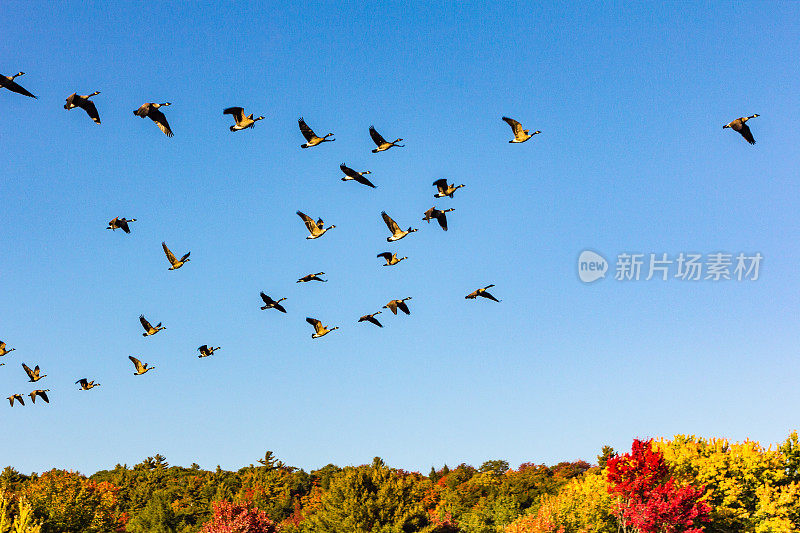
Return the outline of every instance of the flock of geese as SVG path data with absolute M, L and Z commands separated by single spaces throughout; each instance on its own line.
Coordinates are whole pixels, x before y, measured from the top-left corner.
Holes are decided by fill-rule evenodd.
M 161 108 L 171 106 L 171 102 L 159 103 L 150 102 L 142 105 L 132 113 L 138 117 L 151 119 L 162 132 L 170 138 L 174 134 Z M 101 93 L 97 91 L 87 95 L 72 94 L 67 97 L 64 109 L 82 108 L 96 124 L 101 124 L 99 113 L 91 98 Z M 232 116 L 235 125 L 230 126 L 231 133 L 252 127 L 265 116 L 246 115 L 243 107 L 230 107 L 223 110 L 223 114 Z M 298 120 L 299 130 L 307 142 L 299 146 L 304 149 L 335 141 L 332 132 L 320 137 L 308 125 L 301 116 Z M 322 218 L 314 219 L 301 211 L 297 211 L 309 234 L 305 239 L 318 239 L 337 226 L 331 224 L 326 227 Z M 384 210 L 381 214 L 390 234 L 386 239 L 389 243 L 400 240 L 419 230 L 410 226 L 405 230 Z M 511 128 L 514 137 L 508 143 L 523 143 L 542 132 L 526 130 L 519 121 L 507 117 L 501 117 Z M 748 117 L 740 117 L 723 126 L 739 133 L 751 144 L 755 144 L 752 132 L 745 122 L 760 115 L 755 114 Z M 398 144 L 402 138 L 389 142 L 371 125 L 368 132 L 376 147 L 372 152 L 377 153 L 405 145 Z M 371 171 L 357 171 L 341 163 L 340 168 L 344 175 L 342 181 L 354 181 L 368 187 L 375 188 L 374 184 L 365 177 Z M 37 98 L 14 80 L 25 73 L 20 72 L 12 76 L 0 75 L 0 87 L 21 95 Z M 437 188 L 435 198 L 453 198 L 456 191 L 466 185 L 450 183 L 445 179 L 438 179 L 431 184 Z M 454 212 L 454 208 L 438 209 L 434 206 L 425 211 L 422 221 L 436 220 L 443 231 L 448 230 L 446 213 Z M 186 252 L 179 260 L 164 241 L 162 247 L 170 266 L 167 270 L 178 270 L 190 261 L 190 252 Z M 317 318 L 306 317 L 306 322 L 313 327 L 312 339 L 317 339 L 337 330 L 339 326 L 330 327 Z M 399 310 L 408 316 L 411 312 L 407 303 L 412 297 L 391 300 L 382 307 L 397 315 Z M 135 222 L 135 218 L 114 217 L 105 228 L 113 231 L 120 229 L 126 234 L 131 232 L 130 223 Z M 264 304 L 262 310 L 274 309 L 283 313 L 288 313 L 281 304 L 286 298 L 274 299 L 262 291 L 260 296 Z M 159 322 L 154 326 L 141 314 L 139 319 L 144 331 L 142 335 L 146 337 L 155 335 L 166 328 Z M 487 291 L 495 285 L 491 284 L 465 295 L 466 299 L 484 298 L 496 302 L 501 302 Z M 388 251 L 376 255 L 385 260 L 384 266 L 395 266 L 407 258 Z M 135 369 L 134 375 L 142 375 L 156 368 L 134 357 L 128 356 Z M 35 383 L 47 376 L 36 365 L 33 369 L 22 363 L 30 383 Z M 375 317 L 383 312 L 379 310 L 360 317 L 357 322 L 368 322 L 382 328 L 381 322 Z M 27 394 L 34 404 L 37 396 L 49 404 L 48 389 L 36 389 Z M 199 358 L 209 357 L 222 348 L 205 345 L 198 347 Z M 321 278 L 325 273 L 319 272 L 306 275 L 298 279 L 297 284 L 314 281 L 327 282 Z M 83 390 L 90 390 L 101 385 L 84 377 L 75 382 Z M 15 402 L 25 405 L 22 393 L 15 393 L 7 398 L 12 408 Z M 0 357 L 5 356 L 16 349 L 6 347 L 6 342 L 0 341 Z

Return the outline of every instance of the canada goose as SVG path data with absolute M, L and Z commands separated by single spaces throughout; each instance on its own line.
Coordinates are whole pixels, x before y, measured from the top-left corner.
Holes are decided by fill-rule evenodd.
M 512 129 L 514 136 L 513 140 L 507 141 L 510 143 L 520 143 L 524 142 L 528 140 L 533 136 L 542 132 L 540 131 L 534 131 L 533 133 L 529 133 L 529 130 L 524 130 L 521 124 L 517 121 L 508 117 L 502 117 L 502 120 L 509 124 Z
M 17 393 L 12 395 L 7 398 L 9 401 L 12 408 L 14 404 L 15 400 L 19 402 L 20 404 L 24 406 L 23 396 L 21 394 Z
M 89 390 L 95 387 L 97 387 L 101 385 L 102 384 L 96 383 L 92 380 L 93 381 L 88 381 L 87 378 L 82 378 L 75 382 L 76 384 L 80 384 L 80 390 Z
M 35 404 L 35 399 L 37 395 L 41 397 L 46 403 L 49 403 L 49 399 L 46 393 L 50 391 L 50 389 L 44 389 L 46 390 L 38 389 L 37 390 L 31 391 L 29 394 L 33 403 Z
M 167 270 L 174 270 L 179 268 L 189 261 L 190 251 L 183 255 L 179 261 L 162 240 L 162 247 L 167 258 L 171 265 Z
M 12 351 L 13 351 L 17 348 L 12 348 L 8 349 L 6 348 L 6 344 L 4 341 L 0 341 L 0 356 L 4 356 Z
M 407 297 L 402 299 L 389 301 L 383 308 L 386 308 L 390 310 L 396 315 L 397 313 L 397 309 L 399 309 L 405 313 L 405 314 L 410 315 L 410 311 L 405 301 L 413 298 L 411 297 Z
M 433 185 L 437 187 L 438 192 L 433 196 L 437 198 L 448 197 L 453 198 L 453 193 L 459 188 L 465 187 L 464 183 L 457 186 L 453 184 L 448 185 L 447 180 L 443 178 L 433 182 L 432 186 Z
M 264 116 L 260 116 L 254 119 L 252 114 L 245 116 L 243 107 L 232 107 L 224 109 L 223 114 L 227 114 L 232 115 L 235 121 L 235 125 L 230 127 L 230 131 L 233 132 L 254 127 L 256 121 L 264 119 Z
M 169 102 L 159 104 L 150 102 L 152 103 L 145 103 L 132 113 L 137 116 L 143 118 L 147 117 L 154 121 L 161 131 L 169 137 L 173 137 L 173 133 L 164 114 L 158 109 L 172 104 Z
M 297 280 L 297 283 L 315 281 L 326 282 L 329 280 L 324 280 L 318 277 L 318 276 L 326 274 L 323 272 L 318 272 L 320 273 L 306 275 Z
M 109 229 L 113 231 L 117 229 L 122 229 L 126 233 L 130 233 L 129 223 L 138 220 L 134 218 L 130 219 L 116 217 L 110 221 L 109 221 L 107 229 Z
M 410 233 L 418 231 L 409 227 L 407 231 L 402 231 L 396 222 L 384 211 L 380 214 L 382 214 L 383 219 L 389 229 L 392 233 L 392 236 L 387 238 L 387 241 L 390 242 L 395 241 L 401 239 Z
M 422 220 L 429 223 L 431 219 L 436 219 L 443 230 L 446 231 L 448 230 L 447 224 L 446 213 L 449 212 L 454 211 L 454 208 L 443 210 L 439 210 L 434 207 L 432 207 L 425 212 Z
M 306 321 L 314 327 L 315 331 L 316 332 L 312 334 L 312 338 L 317 338 L 321 337 L 334 330 L 339 329 L 338 326 L 334 327 L 329 330 L 327 326 L 323 326 L 321 321 L 314 318 L 307 317 Z
M 757 114 L 753 115 L 748 117 L 740 117 L 724 126 L 723 125 L 723 129 L 730 128 L 737 132 L 739 132 L 745 140 L 751 144 L 751 145 L 756 143 L 750 129 L 745 123 L 750 119 L 760 116 Z
M 216 351 L 222 348 L 218 347 L 208 347 L 207 345 L 203 345 L 198 348 L 200 355 L 198 355 L 198 358 L 202 358 L 210 356 Z
M 320 138 L 314 132 L 306 123 L 301 116 L 298 121 L 301 132 L 307 141 L 308 142 L 300 146 L 302 148 L 306 148 L 315 146 L 324 142 L 331 142 L 336 140 L 327 138 L 333 135 L 333 133 L 329 133 Z
M 467 299 L 474 299 L 480 296 L 492 300 L 496 302 L 501 302 L 498 300 L 486 290 L 490 288 L 495 286 L 491 284 L 483 288 L 478 289 L 464 297 Z
M 100 94 L 100 91 L 96 91 L 88 95 L 78 95 L 74 93 L 67 97 L 64 107 L 67 111 L 68 110 L 78 107 L 82 108 L 95 123 L 99 125 L 101 123 L 98 112 L 94 103 L 89 99 L 94 96 Z
M 144 315 L 140 315 L 139 319 L 141 324 L 145 331 L 142 335 L 146 337 L 147 336 L 155 335 L 157 332 L 166 328 L 161 326 L 161 321 L 154 327 L 147 321 Z
M 323 220 L 320 217 L 316 222 L 307 215 L 299 211 L 295 212 L 304 222 L 310 234 L 306 239 L 315 239 L 320 237 L 327 231 L 336 227 L 335 225 L 332 225 L 327 228 L 323 228 L 324 224 Z
M 14 81 L 15 78 L 21 76 L 25 74 L 24 72 L 20 72 L 15 75 L 11 76 L 0 75 L 0 86 L 9 90 L 16 93 L 34 98 L 35 99 L 38 97 L 29 92 Z
M 265 305 L 261 307 L 262 310 L 271 309 L 275 309 L 281 312 L 286 313 L 285 309 L 280 303 L 288 298 L 281 298 L 277 301 L 273 299 L 262 291 L 260 295 Z
M 33 370 L 24 363 L 21 364 L 23 368 L 27 374 L 30 382 L 37 382 L 47 376 L 45 374 L 40 375 L 40 369 L 37 364 Z
M 407 257 L 398 258 L 396 253 L 387 252 L 384 252 L 375 256 L 380 258 L 380 257 L 384 258 L 386 262 L 383 266 L 392 266 L 397 264 L 401 261 L 407 259 Z
M 136 371 L 133 375 L 140 375 L 145 373 L 157 367 L 151 366 L 149 368 L 147 363 L 143 363 L 136 358 L 132 356 L 128 356 L 132 363 L 134 364 Z
M 377 131 L 374 126 L 370 126 L 369 131 L 371 137 L 375 144 L 376 144 L 377 148 L 372 150 L 372 153 L 376 153 L 387 150 L 393 146 L 404 147 L 404 145 L 395 144 L 403 140 L 401 137 L 392 142 L 387 142 Z
M 358 172 L 348 167 L 343 163 L 339 167 L 346 176 L 340 179 L 343 181 L 354 180 L 364 185 L 374 188 L 376 187 L 372 182 L 363 176 L 372 172 L 368 171 Z
M 372 314 L 365 315 L 359 318 L 358 322 L 368 321 L 378 326 L 379 327 L 383 328 L 382 324 L 375 318 L 374 318 L 376 314 L 381 314 L 381 310 L 377 312 Z

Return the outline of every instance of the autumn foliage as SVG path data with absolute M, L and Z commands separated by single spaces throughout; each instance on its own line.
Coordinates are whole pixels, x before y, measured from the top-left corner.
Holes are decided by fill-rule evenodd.
M 212 520 L 203 526 L 200 533 L 274 533 L 276 529 L 274 523 L 268 519 L 264 512 L 245 504 L 236 504 L 225 501 L 221 501 L 214 504 L 214 514 Z

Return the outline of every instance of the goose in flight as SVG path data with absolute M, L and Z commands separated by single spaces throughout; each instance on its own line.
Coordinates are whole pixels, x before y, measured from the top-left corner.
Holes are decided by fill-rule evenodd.
M 392 266 L 397 264 L 401 261 L 407 259 L 407 257 L 398 258 L 396 253 L 387 252 L 384 252 L 375 256 L 380 258 L 380 257 L 384 258 L 386 262 L 383 266 Z
M 92 381 L 87 380 L 87 378 L 82 378 L 75 382 L 75 384 L 80 384 L 80 390 L 89 390 L 95 387 L 97 387 L 101 385 L 102 384 L 96 383 L 92 380 Z
M 300 147 L 302 148 L 306 148 L 315 146 L 324 142 L 331 142 L 336 140 L 327 138 L 333 135 L 333 133 L 329 133 L 322 137 L 318 137 L 310 127 L 306 123 L 302 116 L 298 120 L 300 130 L 307 142 Z
M 15 350 L 17 348 L 12 348 L 8 349 L 6 348 L 6 344 L 4 341 L 0 341 L 0 356 L 4 356 L 11 352 Z
M 271 309 L 275 309 L 281 312 L 286 313 L 285 309 L 280 303 L 288 298 L 281 298 L 277 301 L 273 299 L 262 291 L 260 295 L 265 305 L 261 307 L 262 310 Z
M 16 393 L 6 398 L 10 401 L 10 406 L 13 407 L 14 403 L 15 400 L 24 406 L 25 405 L 24 403 L 22 394 Z
M 392 236 L 388 237 L 386 241 L 391 242 L 401 239 L 410 233 L 418 231 L 417 229 L 413 229 L 410 227 L 405 231 L 401 230 L 397 223 L 384 211 L 381 214 L 385 223 L 392 234 Z
M 166 328 L 161 326 L 161 321 L 154 327 L 148 322 L 144 315 L 140 315 L 139 319 L 141 324 L 145 331 L 142 335 L 146 337 L 147 336 L 155 335 L 157 332 Z
M 382 324 L 375 318 L 374 318 L 377 314 L 381 314 L 381 310 L 377 312 L 372 314 L 365 315 L 359 318 L 358 322 L 362 322 L 367 321 L 372 323 L 378 326 L 379 327 L 383 328 Z
M 443 178 L 433 182 L 432 186 L 433 185 L 437 187 L 438 192 L 433 196 L 437 198 L 448 197 L 453 198 L 453 193 L 459 188 L 465 187 L 464 183 L 457 186 L 453 184 L 448 185 L 447 180 Z
M 130 233 L 129 223 L 137 220 L 135 218 L 129 219 L 116 217 L 110 221 L 109 221 L 107 229 L 109 229 L 113 231 L 117 229 L 122 229 L 126 233 Z
M 528 140 L 535 135 L 541 133 L 541 131 L 534 131 L 533 133 L 529 133 L 529 130 L 524 130 L 521 124 L 517 121 L 511 118 L 507 117 L 502 117 L 502 120 L 509 124 L 512 129 L 514 136 L 513 140 L 507 141 L 510 143 L 520 143 L 524 142 Z
M 311 336 L 313 338 L 317 338 L 321 337 L 334 330 L 339 329 L 338 326 L 328 329 L 328 327 L 323 325 L 321 321 L 315 318 L 307 317 L 306 321 L 314 327 L 315 331 Z
M 198 355 L 198 358 L 202 358 L 210 356 L 216 351 L 222 348 L 218 347 L 210 347 L 207 345 L 203 345 L 198 348 L 200 355 Z
M 313 281 L 327 282 L 329 280 L 324 280 L 318 277 L 318 276 L 326 274 L 323 272 L 318 272 L 320 273 L 313 274 L 309 274 L 298 279 L 296 283 L 301 283 Z
M 501 302 L 498 300 L 486 290 L 490 288 L 495 286 L 491 284 L 483 288 L 478 289 L 464 297 L 467 299 L 475 299 L 479 296 L 492 300 L 496 302 Z
M 64 107 L 67 111 L 68 110 L 78 107 L 82 108 L 95 123 L 99 125 L 101 123 L 98 112 L 94 103 L 90 99 L 90 98 L 101 93 L 96 91 L 88 95 L 78 95 L 74 93 L 67 97 Z
M 175 270 L 179 268 L 189 261 L 190 252 L 188 252 L 182 256 L 180 260 L 176 259 L 176 257 L 162 240 L 162 247 L 167 258 L 171 265 L 167 270 Z
M 128 356 L 132 363 L 134 364 L 136 371 L 133 375 L 141 375 L 157 367 L 151 366 L 149 368 L 147 363 L 143 363 L 136 358 L 132 356 Z
M 253 114 L 245 116 L 243 107 L 230 107 L 223 110 L 223 114 L 227 114 L 232 115 L 235 121 L 235 125 L 230 126 L 230 131 L 233 132 L 249 128 L 253 128 L 256 122 L 265 118 L 263 115 L 253 119 Z
M 33 403 L 35 404 L 36 395 L 37 396 L 41 397 L 46 403 L 49 403 L 49 399 L 46 393 L 50 391 L 50 389 L 36 389 L 38 390 L 31 391 L 29 394 Z
M 756 142 L 749 127 L 745 123 L 750 119 L 760 116 L 757 114 L 747 117 L 740 117 L 724 126 L 723 125 L 723 129 L 730 128 L 737 132 L 741 134 L 744 139 L 752 145 Z
M 307 215 L 299 211 L 295 212 L 304 222 L 310 234 L 306 239 L 315 239 L 320 237 L 327 231 L 336 227 L 335 225 L 332 225 L 327 228 L 323 228 L 324 224 L 323 220 L 320 217 L 316 222 Z
M 374 188 L 377 188 L 373 183 L 364 176 L 371 173 L 370 171 L 359 172 L 347 167 L 343 162 L 340 166 L 340 168 L 345 175 L 346 176 L 340 179 L 343 181 L 353 180 L 364 185 Z
M 163 112 L 158 109 L 161 107 L 165 107 L 172 104 L 169 102 L 159 104 L 150 102 L 140 106 L 137 110 L 133 111 L 134 115 L 144 118 L 150 118 L 158 126 L 161 131 L 169 137 L 173 137 L 173 133 Z
M 448 212 L 454 211 L 454 208 L 443 210 L 439 210 L 434 207 L 432 207 L 425 212 L 422 220 L 429 223 L 431 219 L 436 219 L 443 230 L 446 231 L 448 230 L 446 215 L 447 211 Z
M 8 89 L 10 91 L 36 99 L 37 97 L 25 89 L 13 80 L 16 78 L 25 74 L 24 72 L 19 72 L 15 75 L 11 76 L 0 75 L 0 87 Z
M 372 150 L 372 153 L 376 153 L 387 150 L 394 146 L 400 147 L 404 147 L 404 145 L 395 144 L 403 140 L 401 137 L 392 142 L 387 142 L 377 131 L 374 126 L 370 126 L 369 131 L 371 137 L 375 144 L 376 144 L 377 148 Z
M 22 363 L 22 366 L 29 378 L 29 382 L 36 382 L 47 376 L 45 374 L 40 375 L 40 369 L 37 364 L 33 370 L 24 363 Z
M 410 311 L 405 301 L 413 298 L 411 297 L 407 297 L 402 299 L 396 300 L 392 300 L 386 304 L 383 308 L 387 308 L 393 312 L 396 316 L 398 308 L 406 314 L 410 316 Z

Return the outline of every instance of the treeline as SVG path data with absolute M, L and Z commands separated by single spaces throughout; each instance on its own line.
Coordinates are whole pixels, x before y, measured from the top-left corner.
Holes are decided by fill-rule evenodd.
M 26 476 L 7 466 L 0 476 L 0 531 L 56 533 L 195 533 L 313 533 L 420 532 L 434 533 L 657 532 L 800 531 L 800 449 L 795 431 L 781 445 L 765 448 L 756 442 L 730 443 L 726 440 L 679 436 L 670 440 L 634 441 L 630 452 L 618 453 L 605 446 L 594 465 L 581 461 L 550 466 L 525 462 L 514 470 L 503 460 L 487 461 L 477 468 L 466 464 L 432 470 L 426 475 L 389 467 L 377 456 L 369 465 L 339 467 L 331 464 L 309 473 L 289 466 L 268 453 L 255 464 L 233 471 L 170 466 L 159 453 L 132 467 L 121 465 L 88 476 L 59 469 Z

